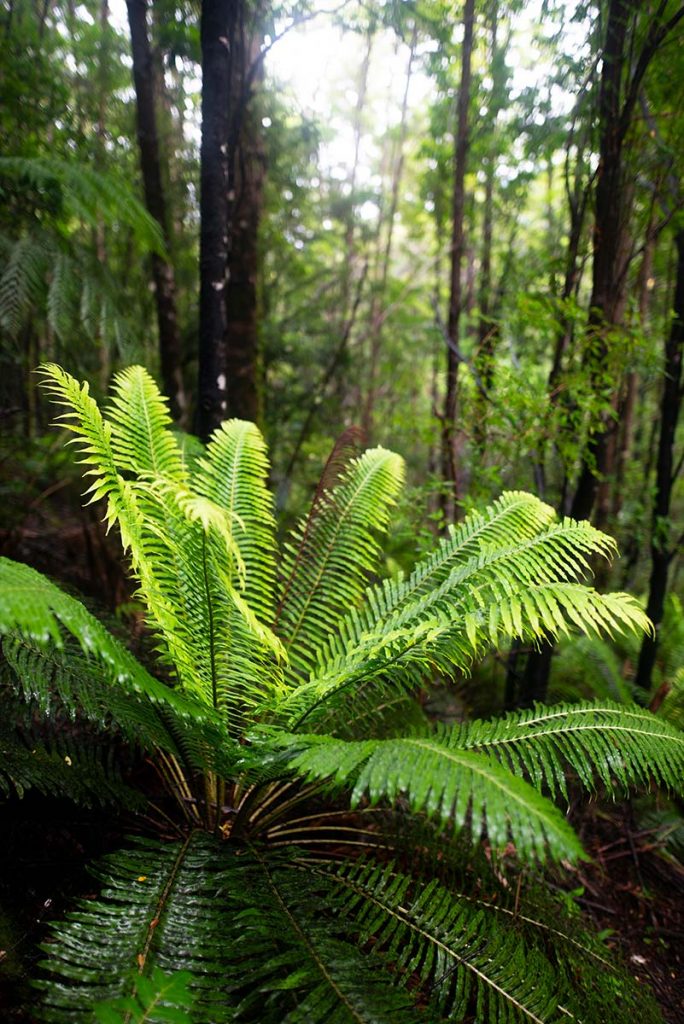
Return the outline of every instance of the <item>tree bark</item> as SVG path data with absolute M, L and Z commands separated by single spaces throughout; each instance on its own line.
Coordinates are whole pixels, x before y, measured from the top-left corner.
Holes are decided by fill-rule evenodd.
M 629 214 L 624 200 L 623 143 L 621 92 L 628 23 L 635 8 L 635 0 L 610 0 L 599 97 L 599 162 L 596 181 L 592 289 L 588 322 L 585 365 L 596 390 L 600 389 L 600 380 L 605 371 L 609 351 L 608 334 L 617 323 L 626 266 L 620 257 L 624 250 L 624 235 Z M 571 516 L 583 520 L 590 516 L 596 499 L 599 480 L 605 475 L 610 451 L 610 418 L 605 413 L 589 437 L 571 507 Z
M 245 25 L 243 8 L 235 26 L 235 35 L 231 42 L 233 52 L 230 109 L 234 111 L 229 142 L 229 177 L 228 186 L 230 237 L 225 295 L 227 344 L 226 355 L 227 401 L 229 415 L 252 421 L 259 421 L 261 413 L 259 311 L 258 281 L 259 263 L 258 237 L 263 205 L 263 191 L 265 175 L 265 156 L 257 109 L 252 97 L 251 72 L 262 67 L 259 57 L 260 39 L 254 28 Z M 253 79 L 262 78 L 259 72 Z
M 162 181 L 161 159 L 156 115 L 153 63 L 147 25 L 147 0 L 126 0 L 132 45 L 133 73 L 136 96 L 137 130 L 145 199 L 148 211 L 159 225 L 168 247 L 169 229 L 167 207 Z M 163 389 L 169 399 L 173 418 L 184 423 L 187 413 L 187 401 L 182 374 L 182 355 L 176 305 L 176 290 L 174 269 L 171 263 L 155 252 L 152 256 L 152 264 L 159 338 L 160 365 Z
M 646 635 L 642 641 L 635 683 L 644 690 L 649 691 L 658 647 L 658 629 L 662 620 L 667 586 L 669 565 L 672 559 L 670 514 L 671 498 L 674 481 L 674 442 L 682 401 L 682 362 L 684 351 L 684 230 L 676 235 L 677 266 L 674 305 L 674 316 L 665 349 L 665 367 L 656 473 L 656 487 L 652 517 L 651 544 L 652 565 L 649 586 L 647 612 L 656 629 L 656 636 Z
M 202 0 L 201 41 L 203 74 L 202 109 L 200 222 L 200 297 L 198 433 L 205 441 L 228 415 L 250 420 L 259 419 L 258 232 L 263 200 L 264 160 L 260 134 L 251 100 L 261 71 L 260 37 L 255 26 L 260 12 L 242 0 Z
M 447 519 L 455 517 L 461 495 L 459 458 L 460 440 L 457 427 L 458 413 L 458 360 L 459 325 L 463 304 L 461 273 L 464 251 L 465 174 L 469 143 L 469 111 L 474 21 L 474 0 L 465 0 L 463 21 L 464 29 L 461 57 L 461 78 L 457 102 L 457 119 L 455 147 L 452 217 L 450 296 L 447 326 L 448 343 L 446 388 L 442 434 L 442 474 L 445 485 L 443 508 Z
M 229 40 L 234 36 L 238 1 L 234 0 L 203 0 L 201 16 L 202 88 L 201 110 L 202 118 L 200 156 L 200 304 L 199 331 L 199 397 L 197 415 L 197 433 L 205 441 L 227 416 L 227 352 L 226 313 L 224 297 L 228 266 L 229 228 L 228 172 L 229 164 L 228 144 L 232 113 L 229 107 L 232 55 Z

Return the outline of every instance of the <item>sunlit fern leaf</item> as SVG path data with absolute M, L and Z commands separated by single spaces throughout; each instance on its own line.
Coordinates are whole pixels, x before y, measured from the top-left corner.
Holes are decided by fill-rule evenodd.
M 233 527 L 234 537 L 244 565 L 245 584 L 243 594 L 245 600 L 264 623 L 272 624 L 274 611 L 275 560 L 275 524 L 272 499 L 266 484 L 269 468 L 266 446 L 257 427 L 253 423 L 232 419 L 224 422 L 213 434 L 206 449 L 206 455 L 198 461 L 193 480 L 194 490 L 227 511 Z
M 433 590 L 424 592 L 408 580 L 380 584 L 368 591 L 365 609 L 350 612 L 318 652 L 318 661 L 308 680 L 280 705 L 277 713 L 286 713 L 291 726 L 324 717 L 332 729 L 330 710 L 338 701 L 341 721 L 349 711 L 347 696 L 375 678 L 378 694 L 410 683 L 431 672 L 468 672 L 474 659 L 493 646 L 506 645 L 518 637 L 533 643 L 546 636 L 556 637 L 573 629 L 593 635 L 652 628 L 639 604 L 627 594 L 602 594 L 574 580 L 586 571 L 591 553 L 609 553 L 612 542 L 588 524 L 568 520 L 544 526 L 541 532 L 520 543 L 499 550 L 488 540 L 480 554 L 453 566 L 441 584 Z
M 288 652 L 292 668 L 290 682 L 294 685 L 299 677 L 306 676 L 315 663 L 317 650 L 336 629 L 338 623 L 348 609 L 358 604 L 370 574 L 377 570 L 380 552 L 377 537 L 386 529 L 389 511 L 403 481 L 403 464 L 399 456 L 377 447 L 352 460 L 335 486 L 321 495 L 311 516 L 300 523 L 286 549 L 283 567 L 284 581 L 277 622 L 277 630 Z
M 402 796 L 412 812 L 425 812 L 444 826 L 471 831 L 476 841 L 484 828 L 493 849 L 501 851 L 512 840 L 521 858 L 547 858 L 575 860 L 582 856 L 581 844 L 561 812 L 531 786 L 502 768 L 493 758 L 446 744 L 435 734 L 407 738 L 348 742 L 324 737 L 292 737 L 291 741 L 303 746 L 293 759 L 293 768 L 310 780 L 329 780 L 336 785 L 351 789 L 351 804 L 356 807 L 367 796 L 372 807 L 382 800 L 396 801 Z
M 87 492 L 91 500 L 107 499 L 107 521 L 118 526 L 147 610 L 148 623 L 158 637 L 161 658 L 176 675 L 182 688 L 227 715 L 232 732 L 238 731 L 244 718 L 265 697 L 277 693 L 281 671 L 277 665 L 282 648 L 267 626 L 260 622 L 243 597 L 245 565 L 236 536 L 236 523 L 230 512 L 192 488 L 192 480 L 186 480 L 183 461 L 162 400 L 149 375 L 134 368 L 117 378 L 111 421 L 103 418 L 87 389 L 57 367 L 44 367 L 49 393 L 69 410 L 62 418 L 76 436 L 86 476 L 94 478 Z M 146 421 L 128 436 L 128 400 L 136 407 L 147 407 Z
M 111 403 L 107 411 L 107 417 L 112 426 L 111 441 L 113 456 L 119 469 L 138 473 L 151 473 L 181 483 L 186 482 L 181 450 L 176 437 L 170 428 L 172 423 L 167 400 L 162 397 L 155 382 L 149 373 L 141 366 L 132 366 L 118 373 L 113 380 Z

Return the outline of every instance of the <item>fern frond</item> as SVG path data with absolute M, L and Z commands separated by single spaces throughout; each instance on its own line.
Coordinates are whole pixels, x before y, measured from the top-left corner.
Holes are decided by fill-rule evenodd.
M 31 305 L 37 301 L 44 291 L 46 272 L 50 262 L 51 249 L 43 236 L 35 237 L 29 235 L 21 238 L 14 244 L 0 280 L 0 323 L 10 336 L 16 336 L 24 322 L 25 316 Z
M 396 739 L 347 742 L 326 737 L 289 737 L 297 752 L 291 762 L 295 772 L 312 781 L 325 780 L 351 790 L 351 803 L 354 808 L 367 797 L 373 807 L 383 798 L 395 803 L 402 796 L 412 812 L 423 812 L 443 825 L 471 833 L 476 841 L 484 829 L 493 848 L 500 851 L 512 840 L 521 857 L 544 859 L 548 856 L 558 859 L 576 860 L 582 856 L 581 843 L 559 810 L 531 786 L 500 766 L 493 758 L 447 744 L 434 734 Z M 285 745 L 288 741 L 285 736 L 275 741 Z
M 155 967 L 148 978 L 141 975 L 130 975 L 130 990 L 135 992 L 134 996 L 126 996 L 101 1003 L 95 1007 L 95 1017 L 99 1024 L 148 1024 L 153 1021 L 165 1022 L 165 1024 L 193 1024 L 189 1012 L 192 1008 L 194 999 L 188 987 L 192 975 L 186 971 L 179 971 L 169 975 Z
M 293 686 L 299 677 L 306 676 L 315 663 L 317 650 L 336 629 L 337 624 L 347 610 L 357 605 L 370 574 L 376 570 L 380 551 L 376 536 L 386 529 L 389 510 L 403 481 L 403 464 L 399 456 L 378 447 L 353 460 L 334 487 L 320 495 L 309 518 L 301 522 L 286 548 L 283 569 L 284 584 L 278 613 L 277 630 L 288 652 L 292 668 L 290 681 Z
M 418 978 L 435 1006 L 429 1019 L 467 1020 L 553 1024 L 575 1020 L 584 1024 L 604 1024 L 617 999 L 630 1018 L 656 1023 L 662 1020 L 651 998 L 603 960 L 589 975 L 568 970 L 562 954 L 540 941 L 539 922 L 517 913 L 512 927 L 499 912 L 501 908 L 484 900 L 466 899 L 437 882 L 419 883 L 389 866 L 374 866 L 356 862 L 337 869 L 309 868 L 333 879 L 338 892 L 334 903 L 340 915 L 360 929 L 360 941 L 370 941 L 402 978 Z
M 50 958 L 43 963 L 53 978 L 41 984 L 45 991 L 42 1019 L 57 1024 L 80 1021 L 100 1000 L 140 1002 L 140 979 L 144 991 L 160 972 L 189 971 L 187 989 L 193 997 L 192 1024 L 218 1024 L 239 1019 L 252 1019 L 256 1009 L 260 1024 L 307 1022 L 311 1024 L 396 1024 L 396 1019 L 420 1021 L 421 1015 L 411 1012 L 412 1000 L 392 987 L 378 961 L 349 942 L 343 923 L 325 924 L 318 906 L 302 883 L 302 873 L 280 858 L 270 862 L 257 853 L 241 854 L 195 832 L 182 843 L 164 844 L 140 841 L 132 849 L 109 856 L 98 872 L 105 886 L 99 899 L 86 901 L 67 921 L 54 927 L 53 942 L 44 947 Z M 317 889 L 331 888 L 327 879 L 319 877 Z
M 627 594 L 602 594 L 576 581 L 588 571 L 591 554 L 609 554 L 613 542 L 588 524 L 567 520 L 542 527 L 518 545 L 497 549 L 495 539 L 488 535 L 488 525 L 478 519 L 475 534 L 478 551 L 461 564 L 456 561 L 438 587 L 423 589 L 422 581 L 430 572 L 431 559 L 408 580 L 386 581 L 367 592 L 365 609 L 350 611 L 318 653 L 318 662 L 309 677 L 277 710 L 288 713 L 290 725 L 308 720 L 309 726 L 342 699 L 338 718 L 348 716 L 347 696 L 375 679 L 379 693 L 413 684 L 428 672 L 468 672 L 474 659 L 492 647 L 520 638 L 530 642 L 567 633 L 572 628 L 591 635 L 652 628 L 639 604 Z M 546 519 L 542 505 L 537 519 Z M 496 515 L 490 509 L 490 519 L 496 523 Z
M 232 524 L 234 537 L 244 568 L 245 582 L 243 597 L 263 623 L 271 625 L 274 613 L 275 563 L 275 526 L 272 499 L 266 485 L 269 467 L 266 449 L 262 436 L 254 424 L 234 419 L 225 421 L 213 434 L 206 449 L 206 456 L 197 463 L 192 485 L 198 493 L 226 511 Z
M 87 807 L 113 805 L 139 811 L 146 806 L 146 801 L 139 793 L 123 783 L 116 765 L 108 756 L 108 751 L 84 738 L 57 734 L 49 741 L 37 736 L 29 723 L 15 729 L 9 728 L 6 718 L 0 725 L 0 795 L 23 797 L 26 791 L 33 789 L 45 795 L 68 799 Z M 6 717 L 10 709 L 3 700 L 3 710 Z
M 497 758 L 510 772 L 527 777 L 534 786 L 566 795 L 566 776 L 570 770 L 587 790 L 593 791 L 597 777 L 609 790 L 616 784 L 623 789 L 633 786 L 649 786 L 651 782 L 677 792 L 684 789 L 684 735 L 668 723 L 643 708 L 604 701 L 600 703 L 586 702 L 548 707 L 542 705 L 487 722 L 472 722 L 442 734 L 450 746 L 489 753 Z
M 218 1024 L 235 1019 L 228 990 L 234 951 L 224 940 L 227 915 L 225 901 L 220 895 L 228 885 L 225 869 L 218 846 L 207 837 L 193 833 L 183 842 L 165 844 L 139 840 L 133 848 L 107 857 L 98 872 L 105 886 L 99 899 L 84 901 L 65 923 L 55 926 L 53 942 L 43 947 L 50 957 L 43 964 L 53 978 L 40 984 L 46 990 L 41 1019 L 56 1024 L 86 1020 L 100 1001 L 136 998 L 138 990 L 137 977 L 154 977 L 155 968 L 167 973 L 189 969 L 194 977 L 190 988 L 195 1000 L 192 1019 L 198 1024 Z
M 537 1024 L 555 1024 L 565 1018 L 559 1004 L 559 986 L 551 965 L 536 949 L 528 949 L 515 931 L 497 927 L 498 922 L 470 905 L 452 897 L 450 893 L 436 882 L 420 885 L 387 867 L 349 866 L 330 876 L 338 890 L 336 905 L 340 914 L 359 928 L 361 941 L 372 941 L 403 979 L 417 973 L 423 986 L 429 993 L 436 1012 L 452 1020 L 466 1020 L 469 1012 L 478 1020 L 501 1022 L 525 1021 Z
M 112 386 L 112 400 L 106 414 L 111 425 L 111 444 L 113 456 L 120 470 L 127 470 L 136 474 L 149 473 L 184 484 L 186 476 L 184 469 L 181 450 L 176 437 L 170 429 L 172 423 L 167 400 L 162 397 L 151 375 L 142 366 L 132 366 L 122 371 L 115 376 Z
M 195 768 L 217 770 L 229 775 L 245 752 L 230 740 L 223 723 L 211 710 L 158 682 L 78 600 L 66 594 L 34 569 L 0 557 L 0 634 L 4 634 L 3 652 L 20 685 L 24 700 L 35 703 L 43 716 L 51 716 L 57 706 L 86 717 L 102 729 L 115 725 L 127 739 L 146 749 L 158 747 L 174 755 L 182 755 Z M 64 634 L 76 640 L 77 648 L 67 642 Z
M 228 512 L 176 479 L 185 473 L 180 450 L 169 425 L 168 414 L 153 382 L 144 371 L 131 370 L 117 378 L 112 422 L 103 418 L 87 390 L 56 366 L 44 367 L 49 392 L 69 410 L 63 418 L 75 435 L 88 476 L 95 478 L 87 492 L 92 500 L 107 499 L 107 522 L 118 525 L 146 606 L 150 624 L 160 640 L 160 652 L 184 689 L 230 716 L 233 732 L 238 730 L 242 716 L 268 694 L 277 693 L 280 646 L 265 625 L 260 625 L 240 595 L 245 571 Z M 134 429 L 129 421 L 128 401 L 134 413 L 139 406 L 148 410 L 143 423 Z M 139 477 L 127 479 L 131 471 Z
M 131 229 L 134 239 L 142 249 L 165 255 L 165 248 L 162 233 L 158 223 L 148 212 L 127 183 L 112 173 L 93 169 L 83 164 L 54 158 L 0 156 L 0 176 L 29 183 L 34 188 L 60 192 L 62 218 L 77 218 L 92 228 L 103 223 L 110 226 L 125 226 Z

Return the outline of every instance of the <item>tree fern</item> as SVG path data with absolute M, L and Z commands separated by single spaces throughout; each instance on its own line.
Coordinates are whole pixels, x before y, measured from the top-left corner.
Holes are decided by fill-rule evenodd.
M 61 406 L 87 480 L 86 500 L 102 503 L 106 523 L 120 532 L 162 671 L 158 680 L 75 599 L 29 568 L 0 559 L 0 620 L 7 681 L 25 710 L 8 726 L 0 775 L 9 794 L 28 784 L 55 788 L 76 759 L 50 730 L 53 721 L 68 721 L 74 739 L 99 731 L 147 756 L 165 791 L 153 809 L 170 839 L 139 839 L 101 864 L 102 893 L 56 926 L 47 949 L 41 1019 L 53 1022 L 162 1020 L 284 1022 L 513 1021 L 603 1021 L 617 1000 L 645 1022 L 658 1019 L 648 998 L 611 970 L 597 942 L 584 942 L 552 915 L 506 897 L 507 870 L 582 857 L 581 844 L 555 800 L 567 796 L 566 776 L 585 789 L 662 786 L 680 790 L 684 757 L 681 732 L 640 708 L 602 702 L 534 709 L 487 722 L 430 727 L 414 697 L 425 677 L 465 672 L 485 651 L 518 638 L 530 644 L 574 630 L 593 637 L 651 628 L 638 603 L 626 595 L 600 595 L 584 582 L 593 557 L 613 555 L 613 542 L 588 524 L 556 519 L 551 509 L 532 496 L 514 492 L 465 519 L 410 574 L 379 582 L 380 542 L 403 472 L 400 458 L 382 449 L 332 459 L 307 517 L 287 544 L 279 581 L 265 444 L 255 426 L 233 420 L 222 425 L 205 449 L 173 430 L 164 400 L 148 373 L 136 366 L 115 377 L 110 403 L 102 413 L 87 389 L 55 365 L 44 368 L 47 389 Z M 28 721 L 39 722 L 40 770 L 31 775 Z

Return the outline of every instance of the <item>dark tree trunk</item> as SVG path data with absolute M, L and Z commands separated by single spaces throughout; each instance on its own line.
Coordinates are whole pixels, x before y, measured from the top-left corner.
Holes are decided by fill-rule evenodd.
M 635 0 L 611 0 L 608 14 L 599 99 L 600 154 L 596 182 L 592 290 L 587 331 L 585 366 L 597 390 L 605 370 L 608 353 L 607 333 L 614 323 L 617 311 L 617 293 L 624 270 L 618 259 L 622 251 L 625 223 L 622 159 L 623 135 L 620 130 L 621 90 L 628 22 Z M 606 471 L 609 454 L 609 423 L 607 419 L 600 423 L 589 438 L 570 512 L 574 519 L 587 519 L 591 513 L 596 497 L 599 479 Z M 554 645 L 550 642 L 529 654 L 520 686 L 517 702 L 519 706 L 529 706 L 534 700 L 546 700 Z M 576 261 L 581 226 L 579 222 L 568 254 L 572 259 L 566 271 L 566 287 L 570 284 Z M 555 389 L 555 375 L 560 369 L 565 341 L 559 338 L 549 381 L 550 391 Z
M 230 157 L 228 190 L 230 225 L 230 241 L 228 253 L 228 269 L 225 293 L 227 346 L 226 354 L 227 401 L 229 415 L 252 421 L 260 419 L 260 360 L 258 283 L 259 261 L 258 238 L 263 202 L 265 158 L 262 136 L 258 123 L 258 113 L 252 100 L 249 78 L 253 69 L 261 68 L 259 57 L 259 37 L 244 24 L 244 11 L 240 12 L 232 41 L 231 94 L 230 109 L 234 112 L 228 151 Z
M 469 143 L 469 131 L 468 116 L 469 110 L 474 21 L 474 0 L 465 0 L 463 20 L 464 26 L 464 36 L 462 45 L 461 78 L 457 103 L 457 119 L 455 149 L 452 218 L 450 296 L 447 329 L 448 344 L 446 390 L 442 434 L 442 474 L 444 482 L 450 493 L 443 506 L 447 516 L 456 514 L 457 504 L 460 498 L 459 435 L 457 427 L 458 411 L 458 367 L 459 323 L 463 305 L 461 273 L 464 248 L 465 173 Z
M 169 243 L 168 216 L 162 180 L 161 163 L 155 104 L 154 71 L 147 26 L 147 0 L 127 0 L 128 17 L 130 26 L 137 113 L 137 131 L 145 199 L 148 211 L 160 226 L 165 242 Z M 171 412 L 175 420 L 184 421 L 187 413 L 187 402 L 182 376 L 182 356 L 176 306 L 176 287 L 173 265 L 157 254 L 152 254 L 152 263 L 159 336 L 160 364 L 163 389 L 170 401 Z
M 656 636 L 646 635 L 642 643 L 636 677 L 636 684 L 646 691 L 650 690 L 652 673 L 656 658 L 658 639 L 657 631 L 662 619 L 667 586 L 669 565 L 672 558 L 670 514 L 671 496 L 674 483 L 674 441 L 682 400 L 682 361 L 684 350 L 684 230 L 676 235 L 677 265 L 674 305 L 674 317 L 665 349 L 665 368 L 656 474 L 656 487 L 652 517 L 651 540 L 652 565 L 650 579 L 647 612 L 656 629 Z
M 264 161 L 259 130 L 251 101 L 261 67 L 259 39 L 255 26 L 245 21 L 250 10 L 253 20 L 259 15 L 242 0 L 204 0 L 202 5 L 201 40 L 203 70 L 200 220 L 200 306 L 198 434 L 206 440 L 228 415 L 255 421 L 259 416 L 258 253 L 258 232 L 263 200 Z
M 625 204 L 623 162 L 622 157 L 624 134 L 621 128 L 621 92 L 628 22 L 634 9 L 634 0 L 611 0 L 608 15 L 599 100 L 599 121 L 600 143 L 595 199 L 595 218 L 593 236 L 593 271 L 585 365 L 597 389 L 602 376 L 605 372 L 608 353 L 607 335 L 617 322 L 621 294 L 624 290 L 624 236 L 629 213 Z M 590 516 L 596 499 L 599 479 L 606 474 L 610 449 L 610 420 L 605 415 L 590 434 L 571 508 L 571 516 L 584 520 Z
M 237 0 L 203 0 L 201 17 L 202 87 L 202 117 L 200 163 L 200 277 L 199 356 L 199 396 L 197 416 L 197 432 L 205 441 L 227 416 L 227 350 L 225 292 L 228 267 L 229 229 L 229 201 L 228 197 L 229 167 L 228 144 L 232 113 L 229 107 L 232 55 L 228 41 L 235 36 Z

